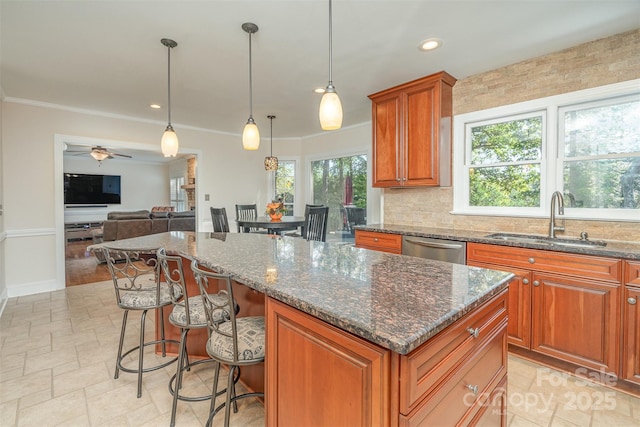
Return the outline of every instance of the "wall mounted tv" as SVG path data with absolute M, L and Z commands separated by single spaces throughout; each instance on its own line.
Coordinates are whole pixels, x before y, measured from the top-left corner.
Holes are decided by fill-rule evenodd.
M 64 203 L 67 205 L 72 205 L 121 204 L 121 177 L 114 175 L 96 175 L 86 174 L 64 173 Z

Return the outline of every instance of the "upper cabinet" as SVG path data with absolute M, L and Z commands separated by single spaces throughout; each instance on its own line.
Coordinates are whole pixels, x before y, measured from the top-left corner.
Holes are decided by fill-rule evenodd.
M 372 152 L 373 162 L 373 187 L 451 186 L 452 89 L 457 79 L 443 71 L 370 95 L 372 104 L 373 146 Z

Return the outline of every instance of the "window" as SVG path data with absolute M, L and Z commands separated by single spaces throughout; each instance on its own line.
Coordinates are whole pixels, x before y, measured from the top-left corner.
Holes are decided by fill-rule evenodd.
M 640 209 L 640 100 L 628 98 L 596 103 L 580 107 L 573 106 L 560 109 L 560 142 L 559 159 L 561 163 L 565 194 L 569 196 L 569 206 L 581 209 Z
M 296 162 L 292 160 L 279 160 L 278 168 L 275 174 L 275 191 L 276 197 L 282 197 L 286 211 L 285 216 L 294 216 L 295 188 L 295 170 Z
M 455 147 L 465 147 L 455 152 L 454 213 L 490 215 L 531 216 L 548 216 L 551 194 L 560 188 L 565 196 L 565 216 L 577 218 L 615 220 L 640 220 L 640 95 L 637 90 L 639 80 L 627 82 L 456 116 L 454 120 Z
M 170 179 L 170 202 L 171 206 L 173 206 L 175 211 L 179 212 L 187 210 L 186 205 L 186 192 L 182 187 L 184 184 L 184 177 L 176 177 Z
M 346 214 L 348 209 L 354 211 L 357 207 L 362 213 L 360 223 L 366 224 L 367 190 L 367 156 L 362 154 L 351 156 L 318 160 L 311 162 L 313 194 L 312 203 L 329 206 L 328 233 L 344 232 L 351 233 L 350 224 Z

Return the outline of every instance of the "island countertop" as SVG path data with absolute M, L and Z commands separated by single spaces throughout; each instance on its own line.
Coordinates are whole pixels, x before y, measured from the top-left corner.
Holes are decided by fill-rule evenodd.
M 407 354 L 470 311 L 506 288 L 514 274 L 505 272 L 373 251 L 339 243 L 310 242 L 300 238 L 248 233 L 167 232 L 88 246 L 90 250 L 97 250 L 101 247 L 152 252 L 163 246 L 169 253 L 197 260 L 201 265 L 224 274 L 230 274 L 233 280 L 344 330 L 400 354 Z

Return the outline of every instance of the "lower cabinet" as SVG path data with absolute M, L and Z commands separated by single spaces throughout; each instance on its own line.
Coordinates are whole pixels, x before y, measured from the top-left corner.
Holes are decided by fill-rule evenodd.
M 621 314 L 620 309 L 622 269 L 621 260 L 610 258 L 474 243 L 468 243 L 467 248 L 467 264 L 514 272 L 518 277 L 510 283 L 509 314 L 509 342 L 513 344 L 536 352 L 591 369 L 616 375 L 620 373 Z
M 507 294 L 505 290 L 452 324 L 407 355 L 401 355 L 382 348 L 277 301 L 267 298 L 266 417 L 268 426 L 424 426 L 481 423 L 488 425 L 506 425 L 507 327 Z
M 402 235 L 369 231 L 357 230 L 355 232 L 355 246 L 357 247 L 392 253 L 401 254 L 402 252 Z
M 627 261 L 625 264 L 625 287 L 623 303 L 623 335 L 622 368 L 622 379 L 640 385 L 640 261 Z

